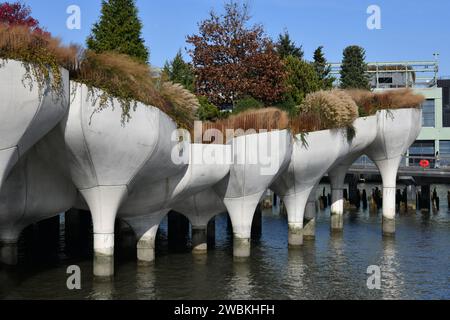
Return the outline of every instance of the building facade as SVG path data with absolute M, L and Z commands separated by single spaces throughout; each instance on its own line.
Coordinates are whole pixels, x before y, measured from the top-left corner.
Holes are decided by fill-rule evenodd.
M 403 61 L 401 62 L 384 62 L 368 63 L 368 72 L 371 86 L 374 91 L 382 91 L 397 88 L 410 88 L 415 92 L 424 96 L 426 100 L 423 104 L 422 129 L 418 138 L 408 151 L 408 155 L 407 165 L 419 165 L 420 160 L 424 159 L 428 159 L 432 166 L 450 166 L 450 79 L 438 79 L 438 65 L 437 61 Z M 332 75 L 337 79 L 335 85 L 339 85 L 340 64 L 331 64 L 332 71 Z

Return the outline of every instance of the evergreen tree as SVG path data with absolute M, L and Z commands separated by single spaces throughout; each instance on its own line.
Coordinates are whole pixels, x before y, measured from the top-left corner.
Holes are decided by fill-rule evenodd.
M 296 57 L 301 60 L 303 59 L 304 53 L 302 47 L 303 46 L 297 47 L 296 45 L 290 38 L 289 32 L 285 31 L 284 34 L 280 34 L 278 40 L 276 44 L 276 49 L 279 55 L 283 58 L 285 58 L 289 56 L 293 56 Z
M 321 82 L 321 88 L 325 90 L 333 88 L 332 87 L 332 85 L 335 79 L 332 77 L 330 75 L 331 68 L 326 59 L 323 53 L 323 46 L 319 46 L 314 52 L 314 60 L 313 65 L 316 72 Z
M 365 51 L 362 47 L 356 46 L 350 46 L 344 49 L 343 58 L 341 70 L 341 88 L 346 89 L 370 89 L 369 78 L 367 74 L 367 65 L 365 62 Z
M 87 41 L 88 48 L 98 53 L 109 51 L 114 51 L 120 53 L 129 55 L 136 58 L 142 62 L 147 63 L 149 58 L 149 54 L 148 50 L 145 46 L 144 41 L 141 35 L 142 24 L 138 16 L 138 11 L 134 0 L 103 0 L 102 5 L 100 21 L 94 24 L 92 32 Z
M 297 105 L 301 104 L 308 93 L 314 92 L 320 90 L 321 83 L 318 77 L 312 64 L 306 61 L 298 59 L 299 58 L 291 55 L 285 59 L 285 63 L 286 69 L 288 75 L 287 80 L 288 94 L 285 96 L 286 100 L 291 100 Z
M 182 56 L 181 49 L 172 61 L 166 63 L 163 70 L 163 73 L 168 80 L 183 85 L 187 90 L 194 91 L 194 75 L 193 70 L 190 64 L 185 62 Z

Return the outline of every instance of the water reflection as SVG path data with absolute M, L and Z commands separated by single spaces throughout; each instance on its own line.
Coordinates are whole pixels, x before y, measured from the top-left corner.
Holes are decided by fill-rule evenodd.
M 104 279 L 100 278 L 94 278 L 92 285 L 92 291 L 89 297 L 87 298 L 94 300 L 112 300 L 114 297 L 114 280 L 109 278 Z
M 233 263 L 233 275 L 230 280 L 229 285 L 229 292 L 228 299 L 251 299 L 252 295 L 253 286 L 251 277 L 250 260 L 242 261 Z
M 307 299 L 312 291 L 311 289 L 314 285 L 314 279 L 316 270 L 315 251 L 315 243 L 310 241 L 305 243 L 303 247 L 299 249 L 288 249 L 288 255 L 286 273 L 286 286 L 288 290 L 287 294 L 290 299 Z
M 155 278 L 155 265 L 141 265 L 137 264 L 136 273 L 136 283 L 135 281 L 136 289 L 136 293 L 137 299 L 156 299 Z
M 381 258 L 380 266 L 382 274 L 382 289 L 381 291 L 383 299 L 399 299 L 403 296 L 404 276 L 401 271 L 401 265 L 400 261 L 397 256 L 396 246 L 396 242 L 395 238 L 383 238 L 383 254 Z

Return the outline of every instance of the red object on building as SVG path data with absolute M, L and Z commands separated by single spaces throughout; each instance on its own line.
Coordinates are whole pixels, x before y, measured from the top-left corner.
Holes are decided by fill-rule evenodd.
M 430 162 L 427 160 L 421 160 L 419 163 L 419 165 L 423 168 L 428 168 L 430 166 Z

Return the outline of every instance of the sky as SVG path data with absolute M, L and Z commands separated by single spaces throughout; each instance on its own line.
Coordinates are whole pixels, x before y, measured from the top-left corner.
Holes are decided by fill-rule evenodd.
M 329 62 L 338 62 L 342 61 L 342 50 L 349 45 L 359 45 L 365 48 L 368 62 L 418 60 L 434 60 L 433 53 L 439 53 L 440 76 L 450 76 L 450 0 L 263 0 L 247 0 L 252 18 L 251 23 L 259 23 L 263 25 L 267 34 L 274 39 L 286 29 L 296 44 L 303 46 L 306 59 L 312 59 L 313 51 L 321 44 Z M 197 32 L 199 22 L 208 17 L 211 8 L 220 13 L 226 0 L 137 0 L 140 17 L 143 23 L 143 36 L 151 53 L 150 61 L 153 66 L 160 67 L 168 60 L 172 59 L 180 48 L 184 55 L 188 59 L 186 52 L 186 36 Z M 21 0 L 31 7 L 33 14 L 47 30 L 67 43 L 72 42 L 84 44 L 93 24 L 98 20 L 100 14 L 101 0 Z M 81 29 L 72 31 L 65 26 L 69 16 L 66 12 L 69 5 L 78 5 L 81 13 Z M 370 5 L 377 5 L 380 9 L 381 29 L 369 29 L 366 24 L 369 17 L 367 10 Z

